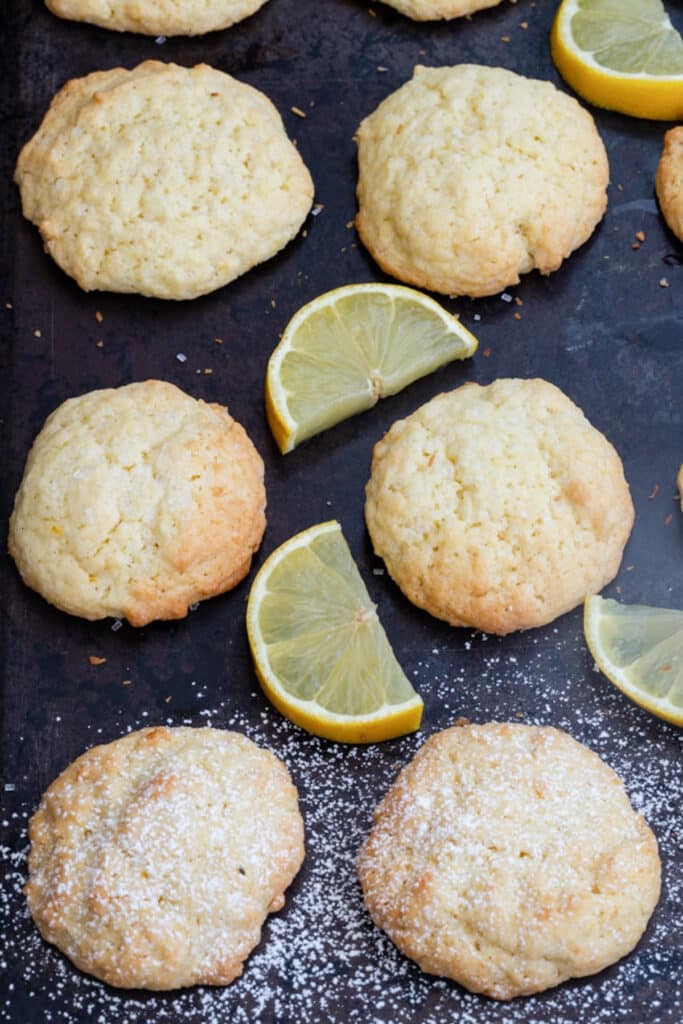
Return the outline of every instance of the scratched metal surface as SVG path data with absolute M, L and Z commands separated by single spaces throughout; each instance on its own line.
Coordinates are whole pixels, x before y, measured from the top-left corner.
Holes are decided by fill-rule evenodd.
M 544 376 L 566 390 L 621 452 L 638 515 L 620 575 L 608 591 L 630 601 L 683 607 L 683 519 L 675 500 L 675 475 L 683 457 L 682 250 L 658 214 L 652 186 L 664 127 L 595 111 L 613 168 L 609 211 L 592 240 L 550 279 L 530 275 L 512 292 L 524 306 L 491 299 L 445 301 L 481 339 L 474 360 L 448 367 L 281 459 L 262 415 L 265 362 L 289 316 L 308 298 L 345 282 L 383 279 L 346 224 L 354 217 L 355 153 L 352 134 L 361 118 L 408 77 L 414 63 L 486 62 L 560 83 L 549 58 L 547 36 L 555 4 L 519 0 L 449 25 L 415 25 L 384 6 L 349 0 L 271 0 L 259 14 L 231 30 L 191 40 L 156 41 L 57 20 L 36 0 L 14 0 L 3 23 L 5 61 L 2 118 L 3 275 L 0 281 L 3 386 L 3 532 L 29 445 L 49 411 L 70 395 L 153 376 L 168 379 L 199 397 L 226 403 L 265 455 L 270 521 L 258 562 L 291 533 L 333 515 L 339 519 L 401 662 L 426 700 L 422 734 L 363 751 L 316 741 L 283 723 L 255 686 L 242 623 L 248 583 L 202 607 L 184 622 L 112 631 L 111 622 L 89 623 L 59 613 L 22 585 L 6 555 L 2 562 L 3 689 L 3 928 L 0 1018 L 5 1021 L 324 1021 L 600 1022 L 676 1024 L 681 1020 L 681 734 L 628 703 L 595 672 L 582 642 L 580 609 L 541 630 L 497 640 L 449 628 L 412 608 L 377 567 L 364 528 L 361 505 L 372 445 L 391 423 L 442 389 L 503 376 Z M 424 737 L 460 716 L 556 723 L 590 745 L 617 768 L 659 835 L 664 863 L 665 892 L 643 942 L 624 964 L 509 1007 L 468 995 L 456 986 L 425 977 L 378 935 L 365 915 L 353 874 L 354 853 L 369 824 L 372 806 Z M 241 980 L 223 992 L 196 990 L 177 995 L 117 994 L 81 975 L 36 936 L 21 899 L 26 818 L 53 777 L 86 747 L 147 723 L 236 724 L 286 757 L 301 791 L 308 838 L 308 861 Z M 151 57 L 191 64 L 204 60 L 264 90 L 277 105 L 313 174 L 322 211 L 284 253 L 213 295 L 183 305 L 81 291 L 43 253 L 37 232 L 22 220 L 10 174 L 19 145 L 36 129 L 53 93 L 70 77 Z M 634 232 L 643 230 L 647 240 L 633 251 Z M 681 28 L 681 7 L 667 4 Z M 308 112 L 304 121 L 290 112 L 294 105 Z M 89 654 L 108 659 L 94 669 Z

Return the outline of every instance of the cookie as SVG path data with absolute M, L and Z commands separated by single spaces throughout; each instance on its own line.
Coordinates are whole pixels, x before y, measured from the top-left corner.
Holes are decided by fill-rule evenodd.
M 489 8 L 499 4 L 502 0 L 381 0 L 406 16 L 418 21 L 441 20 L 446 20 L 468 15 L 485 8 Z
M 662 213 L 670 229 L 679 239 L 683 241 L 683 125 L 668 130 L 665 135 L 663 151 L 658 166 L 656 176 L 656 191 Z
M 486 296 L 518 283 L 521 275 L 536 268 L 544 275 L 558 269 L 564 259 L 588 239 L 605 211 L 609 172 L 606 152 L 591 116 L 574 100 L 549 83 L 526 78 L 503 69 L 462 64 L 454 67 L 416 68 L 413 79 L 383 101 L 361 124 L 357 134 L 359 170 L 357 226 L 361 239 L 383 270 L 404 282 L 448 295 Z
M 167 299 L 190 299 L 219 288 L 279 251 L 297 232 L 312 205 L 313 187 L 307 168 L 286 135 L 279 113 L 263 93 L 203 64 L 190 69 L 149 60 L 131 71 L 119 68 L 72 80 L 56 95 L 37 133 L 22 149 L 16 170 L 24 215 L 38 226 L 47 251 L 82 288 L 135 293 Z
M 58 608 L 89 619 L 126 618 L 137 627 L 156 619 L 183 618 L 191 604 L 233 588 L 247 573 L 265 528 L 264 464 L 243 428 L 235 422 L 224 407 L 196 400 L 167 382 L 148 381 L 114 389 L 98 390 L 66 401 L 48 417 L 30 452 L 10 523 L 9 549 L 25 582 Z
M 66 19 L 86 22 L 117 31 L 125 31 L 158 36 L 197 35 L 231 26 L 254 13 L 264 5 L 267 0 L 186 0 L 109 0 L 46 0 L 47 7 L 56 15 Z
M 659 898 L 660 868 L 656 839 L 642 817 L 633 811 L 620 779 L 597 755 L 559 729 L 492 723 L 482 726 L 453 727 L 431 737 L 399 776 L 376 810 L 374 826 L 360 853 L 358 868 L 366 905 L 376 925 L 425 972 L 451 978 L 471 991 L 504 1000 L 541 991 L 568 979 L 598 972 L 627 954 L 637 943 Z
M 297 794 L 284 763 L 240 734 L 212 728 L 149 728 L 85 752 L 50 785 L 29 824 L 29 876 L 26 891 L 30 912 L 43 937 L 63 951 L 78 968 L 116 987 L 164 990 L 200 984 L 225 986 L 242 973 L 244 961 L 259 941 L 266 915 L 284 907 L 284 892 L 299 870 L 304 855 L 302 819 L 298 809 Z
M 365 516 L 374 548 L 409 601 L 456 626 L 467 626 L 498 634 L 545 624 L 578 605 L 588 594 L 597 593 L 616 575 L 635 514 L 620 458 L 606 438 L 589 423 L 579 408 L 555 386 L 543 380 L 501 379 L 485 387 L 471 383 L 429 401 L 406 419 L 395 423 L 374 449 L 371 474 L 366 490 Z

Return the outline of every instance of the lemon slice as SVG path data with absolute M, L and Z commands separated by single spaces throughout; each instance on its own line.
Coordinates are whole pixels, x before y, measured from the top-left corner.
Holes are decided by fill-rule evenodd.
M 267 697 L 287 718 L 311 733 L 341 742 L 360 743 L 378 742 L 414 731 L 420 726 L 423 703 L 410 684 L 396 660 L 337 521 L 329 521 L 312 527 L 289 539 L 269 556 L 254 579 L 247 606 L 247 631 L 257 674 Z
M 554 62 L 565 80 L 576 92 L 595 105 L 641 118 L 675 120 L 683 118 L 683 40 L 672 25 L 660 0 L 562 0 L 551 31 L 551 50 Z
M 584 630 L 586 641 L 596 663 L 603 673 L 633 701 L 660 717 L 676 725 L 683 725 L 683 611 L 638 605 L 626 605 L 596 596 L 586 598 L 584 609 Z
M 380 397 L 391 395 L 449 361 L 473 355 L 478 341 L 456 318 L 447 313 L 435 300 L 413 289 L 396 285 L 371 283 L 344 286 L 323 294 L 301 308 L 288 323 L 281 340 L 269 359 L 266 382 L 266 411 L 271 430 L 283 454 L 291 451 L 297 444 L 351 416 L 372 407 Z

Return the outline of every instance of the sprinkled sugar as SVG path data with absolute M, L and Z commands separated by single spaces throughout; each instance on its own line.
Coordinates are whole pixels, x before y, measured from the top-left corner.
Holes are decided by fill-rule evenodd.
M 495 639 L 468 633 L 468 668 L 444 673 L 442 660 L 427 652 L 417 664 L 426 708 L 424 733 L 374 747 L 342 747 L 306 735 L 269 708 L 254 718 L 232 714 L 229 703 L 198 698 L 191 711 L 166 721 L 238 729 L 285 760 L 299 789 L 307 833 L 307 858 L 302 871 L 288 891 L 286 909 L 266 922 L 262 943 L 246 962 L 244 975 L 226 989 L 200 988 L 165 994 L 117 992 L 75 971 L 63 956 L 43 942 L 28 917 L 21 891 L 25 878 L 26 820 L 34 807 L 18 806 L 9 823 L 7 844 L 0 852 L 8 876 L 1 903 L 7 937 L 1 959 L 8 969 L 8 982 L 0 1007 L 0 1022 L 25 1024 L 31 992 L 52 1009 L 42 1018 L 46 1024 L 139 1024 L 186 1021 L 198 1024 L 319 1024 L 323 1022 L 460 1024 L 673 1024 L 683 1019 L 681 980 L 683 961 L 679 939 L 670 926 L 683 895 L 677 862 L 683 843 L 683 760 L 671 753 L 680 751 L 681 735 L 662 722 L 644 738 L 641 711 L 624 708 L 622 696 L 598 682 L 588 696 L 582 680 L 582 710 L 577 708 L 571 679 L 564 690 L 549 691 L 550 664 L 562 660 L 565 643 L 551 629 L 524 636 L 525 656 L 502 653 Z M 364 908 L 354 868 L 357 851 L 370 826 L 372 810 L 397 773 L 439 723 L 454 722 L 460 714 L 483 722 L 498 708 L 497 718 L 560 726 L 603 756 L 624 780 L 634 806 L 644 814 L 658 836 L 663 862 L 663 894 L 647 933 L 633 954 L 595 978 L 573 980 L 543 995 L 499 1004 L 470 994 L 449 981 L 424 975 L 372 924 Z M 162 719 L 151 709 L 120 727 L 120 734 Z M 84 747 L 96 741 L 95 729 L 84 740 Z M 209 688 L 199 679 L 193 695 Z M 610 717 L 620 714 L 618 729 Z

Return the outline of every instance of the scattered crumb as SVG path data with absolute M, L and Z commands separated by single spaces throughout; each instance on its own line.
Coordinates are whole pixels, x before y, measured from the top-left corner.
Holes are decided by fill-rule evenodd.
M 94 666 L 98 666 L 104 664 L 107 660 L 106 658 L 93 655 L 90 655 L 88 659 L 90 664 Z
M 314 217 L 317 217 L 324 209 L 324 204 L 320 203 L 316 203 L 313 207 L 310 214 Z
M 513 315 L 514 319 L 518 320 L 519 322 L 522 318 L 522 314 L 519 312 L 515 312 Z
M 649 496 L 649 500 L 653 500 L 656 496 L 660 490 L 660 486 L 657 482 L 654 486 L 652 491 Z
M 219 337 L 215 337 L 214 340 L 215 343 L 219 345 L 221 345 L 224 343 L 224 339 L 223 339 Z
M 307 115 L 303 110 L 296 106 L 293 106 L 290 108 L 292 113 L 301 118 L 306 119 Z
M 104 340 L 102 339 L 98 339 L 95 346 L 101 349 L 104 347 Z
M 668 280 L 666 277 L 662 277 L 659 281 L 659 286 L 663 288 L 668 288 L 670 285 Z
M 184 363 L 187 361 L 187 357 L 184 353 L 180 352 L 176 354 L 176 358 L 179 362 Z
M 646 238 L 646 235 L 644 231 L 641 230 L 637 232 L 636 231 L 635 236 L 636 240 L 640 242 L 644 242 Z
M 103 322 L 104 318 L 102 313 L 99 310 L 95 312 L 95 318 L 97 322 L 101 324 Z
M 490 347 L 488 347 L 483 350 L 482 354 L 484 358 L 489 358 L 491 354 L 491 350 L 492 351 Z
M 33 333 L 36 338 L 41 338 L 42 336 L 42 331 L 39 329 L 34 329 Z
M 673 514 L 669 513 L 665 518 L 663 522 L 665 526 L 666 526 L 670 525 L 673 519 Z

